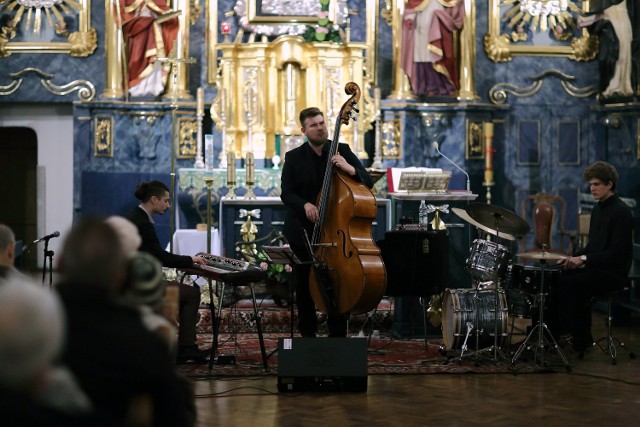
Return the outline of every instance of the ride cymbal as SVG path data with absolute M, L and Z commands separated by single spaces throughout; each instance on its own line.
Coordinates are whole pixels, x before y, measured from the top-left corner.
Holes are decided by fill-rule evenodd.
M 530 230 L 529 224 L 522 218 L 516 214 L 506 209 L 497 206 L 486 204 L 476 203 L 470 205 L 465 208 L 466 212 L 478 223 L 493 230 L 514 235 L 518 237 L 523 236 Z
M 463 209 L 454 207 L 450 209 L 458 216 L 462 219 L 467 222 L 471 225 L 484 231 L 492 235 L 512 241 L 516 239 L 513 235 L 500 231 L 500 233 L 493 229 L 485 226 L 479 223 L 469 216 L 469 214 Z
M 522 258 L 536 260 L 557 260 L 569 258 L 570 257 L 566 255 L 561 253 L 556 252 L 538 251 L 531 251 L 527 252 L 523 252 L 515 255 Z

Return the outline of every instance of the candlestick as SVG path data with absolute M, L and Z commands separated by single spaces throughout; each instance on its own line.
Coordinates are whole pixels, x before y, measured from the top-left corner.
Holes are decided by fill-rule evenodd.
M 255 164 L 254 155 L 252 152 L 248 152 L 245 157 L 245 166 L 246 178 L 247 192 L 245 195 L 245 199 L 255 199 L 256 197 L 253 190 L 254 185 L 255 181 Z
M 229 198 L 235 198 L 235 193 L 234 189 L 236 181 L 235 158 L 235 153 L 231 151 L 227 153 L 227 185 L 229 189 L 227 196 Z
M 281 161 L 280 150 L 280 140 L 281 136 L 277 133 L 275 136 L 275 145 L 274 154 L 271 160 L 272 160 L 273 165 L 272 169 L 276 170 L 279 169 L 279 165 Z
M 197 94 L 197 112 L 196 116 L 197 124 L 196 149 L 196 155 L 195 157 L 194 168 L 201 168 L 205 167 L 205 162 L 203 161 L 202 146 L 202 122 L 204 114 L 204 104 L 203 89 L 198 87 Z
M 493 141 L 493 122 L 483 122 L 483 131 L 485 143 L 485 164 L 484 181 L 483 185 L 488 186 L 494 185 L 494 178 L 492 165 L 493 153 L 492 141 Z
M 227 167 L 227 161 L 226 154 L 228 150 L 226 138 L 226 89 L 223 88 L 220 93 L 220 110 L 221 132 L 221 149 L 219 157 L 219 167 L 223 169 Z

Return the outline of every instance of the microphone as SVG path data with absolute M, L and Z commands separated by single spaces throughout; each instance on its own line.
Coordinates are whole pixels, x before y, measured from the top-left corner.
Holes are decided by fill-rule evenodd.
M 437 139 L 433 141 L 432 146 L 436 151 L 439 154 L 453 165 L 463 173 L 464 173 L 467 179 L 466 184 L 466 189 L 468 193 L 471 193 L 470 183 L 470 179 L 469 174 L 439 150 L 439 144 L 437 140 L 439 138 L 435 138 Z
M 47 241 L 52 238 L 58 237 L 60 236 L 60 232 L 58 231 L 56 231 L 52 233 L 34 241 L 33 242 L 34 244 L 43 241 Z

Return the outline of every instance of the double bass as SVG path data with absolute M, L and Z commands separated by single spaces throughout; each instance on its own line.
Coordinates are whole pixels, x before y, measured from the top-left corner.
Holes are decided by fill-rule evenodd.
M 386 272 L 380 250 L 372 238 L 372 223 L 376 216 L 377 206 L 375 197 L 368 187 L 337 168 L 329 161 L 326 168 L 321 191 L 318 196 L 319 220 L 315 223 L 311 244 L 314 256 L 312 270 L 310 276 L 310 289 L 311 295 L 318 309 L 327 313 L 356 314 L 365 313 L 375 308 L 383 297 L 386 286 Z M 341 124 L 347 125 L 357 111 L 355 107 L 361 96 L 360 87 L 355 83 L 350 81 L 345 87 L 345 93 L 351 96 L 342 107 L 336 121 L 334 135 L 328 155 L 329 160 L 338 152 L 339 137 Z

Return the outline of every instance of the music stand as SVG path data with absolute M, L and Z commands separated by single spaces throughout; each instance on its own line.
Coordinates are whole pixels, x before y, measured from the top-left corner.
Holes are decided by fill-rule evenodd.
M 294 253 L 289 246 L 262 246 L 262 249 L 265 253 L 270 263 L 283 265 L 302 264 L 298 257 Z M 290 302 L 290 337 L 294 338 L 294 292 L 293 285 L 290 280 L 289 286 Z

